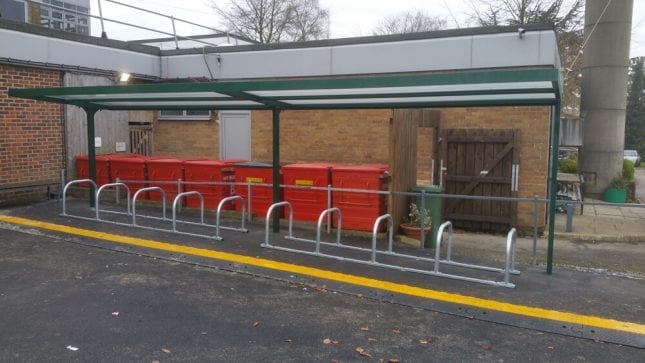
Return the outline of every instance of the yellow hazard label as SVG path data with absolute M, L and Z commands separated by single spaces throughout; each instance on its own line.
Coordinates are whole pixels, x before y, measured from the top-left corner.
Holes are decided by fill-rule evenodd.
M 251 183 L 262 183 L 264 182 L 264 178 L 258 177 L 247 177 L 246 180 L 246 182 Z
M 312 180 L 300 179 L 296 179 L 295 181 L 295 185 L 300 186 L 312 186 L 314 185 L 314 181 Z

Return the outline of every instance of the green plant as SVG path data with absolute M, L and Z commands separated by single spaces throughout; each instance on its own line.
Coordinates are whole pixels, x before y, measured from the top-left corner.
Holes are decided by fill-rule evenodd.
M 609 186 L 611 188 L 621 189 L 625 189 L 628 185 L 630 181 L 625 178 L 620 176 L 616 176 L 610 181 Z
M 564 173 L 578 173 L 578 162 L 577 160 L 567 159 L 563 159 L 565 160 L 560 160 L 558 161 L 558 165 L 559 171 L 560 171 Z
M 634 180 L 635 167 L 634 163 L 630 160 L 623 160 L 622 177 L 622 178 L 628 180 L 626 181 L 630 181 Z
M 427 228 L 431 227 L 432 223 L 430 212 L 429 208 L 424 208 L 423 216 L 420 210 L 415 203 L 411 203 L 409 208 L 410 208 L 408 215 L 408 223 L 416 226 L 420 226 L 421 222 L 421 218 L 423 218 L 423 225 Z

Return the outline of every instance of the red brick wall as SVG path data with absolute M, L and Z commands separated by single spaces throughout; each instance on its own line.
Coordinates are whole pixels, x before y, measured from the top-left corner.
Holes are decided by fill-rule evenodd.
M 0 66 L 0 186 L 8 184 L 37 182 L 58 180 L 64 164 L 63 157 L 64 152 L 63 133 L 63 113 L 61 105 L 9 97 L 7 89 L 14 88 L 45 87 L 61 87 L 61 73 L 57 71 L 45 70 L 33 68 L 4 65 Z M 0 194 L 0 203 L 10 201 L 16 194 Z

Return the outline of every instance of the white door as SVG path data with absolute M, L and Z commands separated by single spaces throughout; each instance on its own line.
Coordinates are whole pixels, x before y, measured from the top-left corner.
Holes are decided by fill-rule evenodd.
M 220 159 L 240 159 L 251 160 L 251 115 L 250 111 L 222 111 L 220 114 Z

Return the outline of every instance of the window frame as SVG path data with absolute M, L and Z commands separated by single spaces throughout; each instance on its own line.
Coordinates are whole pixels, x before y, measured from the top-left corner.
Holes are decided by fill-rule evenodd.
M 164 110 L 160 110 L 158 113 L 158 120 L 163 121 L 208 121 L 212 120 L 213 114 L 214 111 L 209 109 L 189 110 L 191 109 L 184 109 L 180 110 L 171 110 L 174 111 L 181 111 L 183 115 L 163 115 Z M 208 111 L 208 115 L 190 115 L 186 114 L 190 111 Z
M 83 11 L 85 8 L 63 0 L 44 0 L 40 5 L 41 12 L 40 15 L 40 24 L 49 28 L 87 35 L 90 35 L 90 16 L 89 11 Z M 42 10 L 46 10 L 44 13 Z

